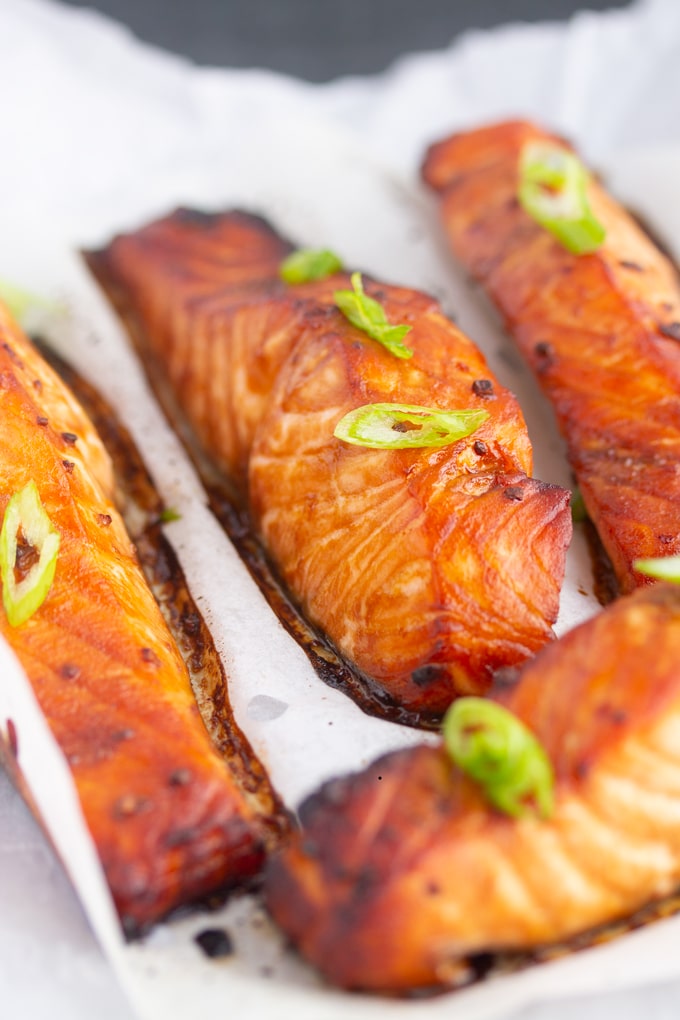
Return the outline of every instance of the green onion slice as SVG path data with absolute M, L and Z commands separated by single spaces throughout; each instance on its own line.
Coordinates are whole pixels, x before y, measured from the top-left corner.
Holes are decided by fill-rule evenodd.
M 634 560 L 633 566 L 636 571 L 656 579 L 665 580 L 680 584 L 680 555 L 675 555 L 666 557 L 639 559 Z
M 0 280 L 0 299 L 9 311 L 13 319 L 18 323 L 23 324 L 28 314 L 35 309 L 54 309 L 56 304 L 21 288 L 5 280 Z
M 556 237 L 561 244 L 574 254 L 585 254 L 595 251 L 605 240 L 605 230 L 592 213 L 587 197 L 587 187 L 588 175 L 582 163 L 574 154 L 557 145 L 537 142 L 528 144 L 524 147 L 520 160 L 520 180 L 518 198 L 525 211 L 543 227 Z
M 515 817 L 533 813 L 544 819 L 551 816 L 554 806 L 554 776 L 552 766 L 546 752 L 531 731 L 511 712 L 494 702 L 482 698 L 464 697 L 455 701 L 444 717 L 443 732 L 445 746 L 456 764 L 481 786 L 488 801 L 501 811 Z
M 570 502 L 571 514 L 573 523 L 581 523 L 588 520 L 588 512 L 582 494 L 579 489 L 574 489 Z
M 60 536 L 43 507 L 34 481 L 30 481 L 21 491 L 12 496 L 7 506 L 0 534 L 0 577 L 2 581 L 3 603 L 10 626 L 18 627 L 31 617 L 39 608 L 47 596 L 54 579 Z
M 293 252 L 283 260 L 279 268 L 280 275 L 284 282 L 292 285 L 304 283 L 325 278 L 341 271 L 343 267 L 341 259 L 332 251 L 325 249 L 300 249 Z
M 374 449 L 397 449 L 445 446 L 470 435 L 490 416 L 485 410 L 469 409 L 448 411 L 430 407 L 392 403 L 375 403 L 362 406 L 346 414 L 335 426 L 334 436 L 348 443 Z
M 169 523 L 181 520 L 181 515 L 174 507 L 166 507 L 159 513 L 159 521 L 162 523 Z
M 402 343 L 403 337 L 413 328 L 407 325 L 392 325 L 388 322 L 384 309 L 379 302 L 365 294 L 361 274 L 355 271 L 351 277 L 353 290 L 340 290 L 335 292 L 334 299 L 337 306 L 350 323 L 381 344 L 395 356 L 404 359 L 412 357 L 413 351 Z

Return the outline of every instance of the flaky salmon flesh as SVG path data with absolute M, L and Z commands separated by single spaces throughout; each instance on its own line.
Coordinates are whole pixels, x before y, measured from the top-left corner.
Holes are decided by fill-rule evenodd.
M 11 497 L 33 480 L 45 511 L 60 537 L 55 576 L 43 603 L 21 626 L 12 626 L 0 606 L 0 633 L 15 652 L 30 681 L 42 711 L 70 769 L 88 828 L 95 844 L 118 911 L 128 932 L 141 929 L 182 904 L 251 879 L 261 868 L 269 838 L 260 808 L 213 746 L 199 714 L 186 667 L 144 577 L 114 500 L 115 483 L 111 461 L 90 421 L 63 383 L 0 307 L 0 521 Z M 18 734 L 18 765 L 21 769 L 22 733 Z
M 670 894 L 680 883 L 680 587 L 665 584 L 637 590 L 543 650 L 525 668 L 505 704 L 537 734 L 552 762 L 556 774 L 555 809 L 551 820 L 503 815 L 488 805 L 479 789 L 454 766 L 443 747 L 423 746 L 386 755 L 361 773 L 329 782 L 300 808 L 303 832 L 269 865 L 265 890 L 271 914 L 303 954 L 334 984 L 383 992 L 402 992 L 460 983 L 468 973 L 467 959 L 481 953 L 522 951 L 566 940 L 584 931 L 626 916 L 653 900 Z
M 522 153 L 527 143 L 550 143 L 569 148 L 565 142 L 527 122 L 509 122 L 453 136 L 432 146 L 423 165 L 424 179 L 439 194 L 445 228 L 455 254 L 476 279 L 482 282 L 553 405 L 585 505 L 613 565 L 621 592 L 651 582 L 633 568 L 635 558 L 680 554 L 680 286 L 676 270 L 628 214 L 591 176 L 586 190 L 593 213 L 605 230 L 604 244 L 591 254 L 572 254 L 522 208 L 517 197 Z
M 531 479 L 532 455 L 524 421 L 515 398 L 494 379 L 481 353 L 442 313 L 434 299 L 416 291 L 364 279 L 365 293 L 382 304 L 389 322 L 413 327 L 404 342 L 414 351 L 411 359 L 399 359 L 347 321 L 334 302 L 336 290 L 351 287 L 346 272 L 305 284 L 286 285 L 278 269 L 292 247 L 258 217 L 238 212 L 211 215 L 182 210 L 130 234 L 118 236 L 105 250 L 87 255 L 89 264 L 123 316 L 161 396 L 171 389 L 175 423 L 181 414 L 207 454 L 229 478 L 277 572 L 305 616 L 359 672 L 377 683 L 397 704 L 419 712 L 441 713 L 457 694 L 486 691 L 495 670 L 525 660 L 552 637 L 571 526 L 566 490 Z M 349 445 L 332 435 L 336 424 L 351 409 L 378 402 L 489 411 L 489 419 L 470 436 L 442 449 L 378 450 Z

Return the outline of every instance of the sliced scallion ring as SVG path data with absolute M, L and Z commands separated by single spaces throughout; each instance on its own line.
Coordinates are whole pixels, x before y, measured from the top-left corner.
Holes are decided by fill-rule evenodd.
M 40 607 L 46 598 L 54 579 L 60 536 L 43 507 L 35 482 L 31 481 L 19 492 L 14 494 L 7 505 L 0 534 L 0 575 L 2 582 L 3 603 L 10 626 L 18 627 L 31 617 Z
M 635 570 L 645 575 L 656 579 L 669 581 L 680 584 L 680 555 L 652 558 L 642 558 L 634 560 L 633 565 Z
M 455 763 L 481 787 L 487 800 L 504 813 L 517 817 L 533 813 L 544 819 L 551 817 L 554 807 L 554 775 L 551 763 L 541 744 L 529 729 L 512 713 L 496 703 L 482 698 L 464 697 L 455 701 L 444 717 L 443 732 L 445 747 Z
M 334 435 L 347 443 L 375 449 L 396 449 L 446 446 L 472 434 L 489 416 L 488 411 L 473 409 L 454 410 L 450 411 L 425 406 L 394 403 L 375 403 L 361 406 L 345 415 L 336 425 Z
M 333 252 L 327 249 L 300 249 L 293 252 L 284 259 L 279 268 L 280 275 L 284 282 L 291 285 L 295 285 L 322 279 L 340 272 L 343 266 L 341 259 Z
M 520 157 L 520 179 L 518 198 L 525 211 L 537 222 L 548 231 L 566 248 L 574 254 L 585 254 L 598 250 L 605 238 L 605 229 L 592 213 L 587 196 L 588 173 L 576 155 L 558 145 L 533 141 L 525 146 Z
M 381 304 L 364 293 L 362 277 L 360 273 L 356 272 L 351 275 L 352 290 L 340 290 L 335 292 L 334 299 L 337 306 L 350 323 L 384 346 L 390 353 L 399 358 L 406 359 L 411 358 L 414 352 L 403 343 L 403 338 L 413 328 L 408 325 L 393 325 L 388 322 L 385 311 Z

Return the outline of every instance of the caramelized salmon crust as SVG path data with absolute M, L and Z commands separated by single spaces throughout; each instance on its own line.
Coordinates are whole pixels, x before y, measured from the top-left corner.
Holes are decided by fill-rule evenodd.
M 680 587 L 662 584 L 628 595 L 545 649 L 525 667 L 506 704 L 537 734 L 552 760 L 556 776 L 555 811 L 550 821 L 501 815 L 487 804 L 479 790 L 455 768 L 442 747 L 422 746 L 387 755 L 360 773 L 330 782 L 301 806 L 302 831 L 269 866 L 264 889 L 271 914 L 301 952 L 333 982 L 346 987 L 396 992 L 457 984 L 469 975 L 468 958 L 479 953 L 524 950 L 569 939 L 581 932 L 626 916 L 656 898 L 668 895 L 680 884 L 680 673 L 676 664 L 680 637 Z
M 481 353 L 443 314 L 435 301 L 422 293 L 365 279 L 366 293 L 381 303 L 390 322 L 409 324 L 410 360 L 400 360 L 348 322 L 335 305 L 334 291 L 351 286 L 347 273 L 290 287 L 281 281 L 278 266 L 292 248 L 261 219 L 241 212 L 209 215 L 183 210 L 113 241 L 104 251 L 88 254 L 89 264 L 127 322 L 152 379 L 168 396 L 208 455 L 228 477 L 279 576 L 306 617 L 360 673 L 374 681 L 400 705 L 418 712 L 441 713 L 456 694 L 485 691 L 495 669 L 525 660 L 551 638 L 571 529 L 567 491 L 531 479 L 531 450 L 523 418 L 514 397 L 494 379 Z M 351 446 L 334 437 L 334 427 L 347 411 L 377 401 L 452 408 L 484 408 L 490 417 L 473 435 L 442 449 L 376 450 Z
M 633 570 L 634 559 L 680 553 L 680 472 L 676 469 L 680 443 L 680 286 L 675 269 L 624 209 L 611 198 L 593 177 L 587 185 L 588 201 L 607 234 L 601 247 L 592 254 L 573 255 L 526 213 L 517 199 L 520 155 L 529 142 L 551 143 L 570 148 L 562 140 L 526 122 L 508 122 L 453 136 L 432 146 L 423 165 L 424 180 L 440 195 L 443 221 L 453 250 L 466 268 L 484 284 L 554 408 L 583 497 L 624 592 L 651 581 Z
M 139 930 L 182 904 L 251 879 L 261 869 L 270 837 L 266 813 L 277 809 L 263 773 L 259 792 L 245 790 L 239 770 L 231 768 L 215 750 L 197 708 L 187 669 L 143 575 L 113 498 L 114 480 L 111 462 L 92 424 L 70 392 L 0 307 L 0 521 L 4 518 L 8 501 L 32 480 L 60 541 L 54 580 L 41 607 L 21 626 L 12 627 L 0 606 L 0 634 L 16 654 L 31 683 L 41 709 L 70 769 L 85 818 L 126 931 Z

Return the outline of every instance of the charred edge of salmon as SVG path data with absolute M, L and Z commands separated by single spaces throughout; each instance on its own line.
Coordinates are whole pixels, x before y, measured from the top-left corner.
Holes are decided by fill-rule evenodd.
M 291 818 L 272 786 L 267 774 L 235 720 L 229 699 L 226 675 L 209 630 L 189 591 L 182 569 L 172 547 L 162 533 L 161 520 L 163 504 L 132 437 L 103 397 L 43 341 L 37 339 L 36 344 L 41 354 L 73 392 L 91 419 L 112 459 L 121 514 L 135 546 L 143 572 L 186 665 L 201 716 L 214 744 L 236 779 L 243 795 L 258 816 L 266 849 L 271 852 L 291 827 Z
M 254 580 L 280 622 L 302 648 L 320 679 L 332 688 L 342 690 L 367 714 L 415 728 L 436 730 L 441 726 L 441 714 L 411 711 L 403 707 L 377 684 L 340 655 L 326 637 L 314 629 L 297 608 L 253 530 L 247 512 L 238 494 L 201 448 L 166 377 L 165 369 L 149 347 L 125 296 L 110 275 L 105 251 L 82 251 L 81 255 L 119 316 L 143 365 L 146 375 L 170 426 L 180 439 L 196 470 L 208 495 L 210 509 L 231 540 Z M 216 215 L 196 213 L 213 223 Z M 271 232 L 271 227 L 259 217 L 254 217 Z M 186 211 L 179 209 L 172 216 L 183 216 Z
M 446 980 L 413 988 L 347 988 L 372 996 L 397 1000 L 429 999 L 449 994 L 491 979 L 521 972 L 539 964 L 545 964 L 587 949 L 606 944 L 626 934 L 680 913 L 680 887 L 666 896 L 652 900 L 626 916 L 611 920 L 578 933 L 567 939 L 543 944 L 521 950 L 489 950 L 460 956 L 448 964 Z M 337 810 L 340 797 L 336 790 L 345 782 L 352 783 L 353 775 L 346 775 L 329 780 L 305 798 L 298 810 L 302 820 L 302 832 L 294 838 L 304 853 L 314 857 L 314 844 L 311 822 L 316 812 L 328 809 Z M 281 883 L 281 889 L 291 881 L 287 873 L 284 853 L 270 857 L 267 874 L 270 885 Z M 405 752 L 393 751 L 381 756 L 368 767 L 373 771 L 388 770 L 390 759 Z M 365 880 L 370 887 L 372 879 L 368 868 Z M 305 903 L 299 906 L 300 917 L 304 918 Z M 298 952 L 297 941 L 294 937 L 290 943 Z M 310 824 L 308 829 L 305 818 Z

